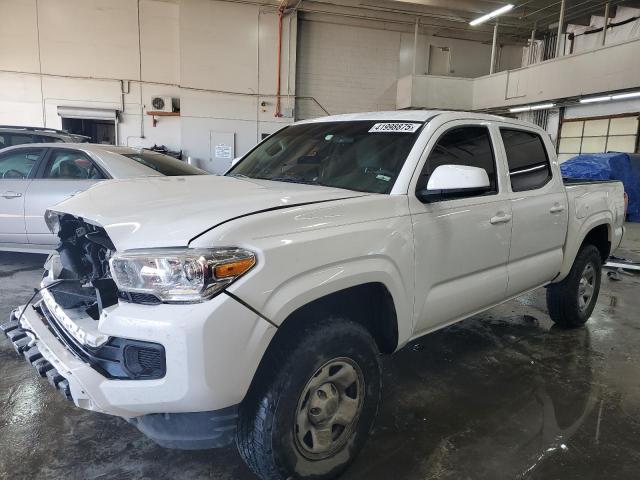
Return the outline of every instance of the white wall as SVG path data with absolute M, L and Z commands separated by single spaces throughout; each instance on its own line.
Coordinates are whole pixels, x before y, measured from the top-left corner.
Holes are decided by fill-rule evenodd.
M 263 133 L 271 133 L 294 119 L 290 117 L 275 118 L 277 32 L 277 15 L 274 9 L 266 9 L 256 6 L 204 0 L 192 0 L 182 4 L 180 17 L 181 85 L 181 127 L 185 154 L 196 159 L 201 167 L 217 172 L 225 170 L 228 165 L 213 158 L 210 140 L 217 133 L 235 133 L 235 155 L 244 154 L 259 141 Z M 281 94 L 290 93 L 291 97 L 281 99 L 282 108 L 292 110 L 295 93 L 296 31 L 296 18 L 284 18 L 281 75 Z
M 637 56 L 640 51 L 640 39 L 605 47 L 590 52 L 561 57 L 518 69 L 481 77 L 471 80 L 449 77 L 415 76 L 413 81 L 401 81 L 398 85 L 397 98 L 403 108 L 447 108 L 447 102 L 456 102 L 450 108 L 475 110 L 527 104 L 633 88 L 640 86 L 640 63 Z
M 132 0 L 0 0 L 0 124 L 20 124 L 61 128 L 61 119 L 57 113 L 57 106 L 78 106 L 121 110 L 118 143 L 135 146 L 165 145 L 194 158 L 194 163 L 212 171 L 223 171 L 227 165 L 212 159 L 210 139 L 212 130 L 235 134 L 235 155 L 245 153 L 259 140 L 262 133 L 270 133 L 281 125 L 293 121 L 291 117 L 275 118 L 277 19 L 275 8 L 262 7 L 209 0 L 185 0 L 178 2 L 155 0 L 140 0 L 140 28 L 138 28 L 138 1 Z M 281 73 L 283 93 L 295 94 L 296 21 L 294 14 L 291 22 L 285 17 Z M 180 98 L 181 117 L 159 117 L 155 128 L 151 116 L 145 114 L 151 98 L 156 95 Z M 285 98 L 281 104 L 290 111 L 294 100 Z
M 400 79 L 398 85 L 397 105 L 399 109 L 421 106 L 434 109 L 471 110 L 473 103 L 473 79 L 465 78 L 430 75 L 414 76 L 409 75 Z
M 387 28 L 384 24 L 378 27 L 355 20 L 342 19 L 333 23 L 327 17 L 316 20 L 305 20 L 300 22 L 300 30 L 298 52 L 298 96 L 314 96 L 331 114 L 401 108 L 396 102 L 397 80 L 413 72 L 414 33 Z M 491 54 L 491 44 L 419 34 L 416 61 L 416 72 L 423 75 L 428 71 L 430 46 L 448 47 L 450 51 L 450 75 L 457 77 L 477 77 L 488 73 Z M 520 67 L 521 47 L 506 45 L 502 48 L 501 69 Z M 297 101 L 297 117 L 304 118 L 321 115 L 321 109 L 310 100 Z
M 399 32 L 312 21 L 301 21 L 297 61 L 298 68 L 297 72 L 298 96 L 313 96 L 332 114 L 378 110 L 394 110 L 401 35 Z M 297 117 L 302 118 L 321 115 L 321 111 L 313 103 L 300 100 L 297 104 Z
M 488 74 L 490 69 L 491 49 L 491 44 L 450 38 L 418 35 L 416 62 L 416 75 L 424 75 L 432 73 L 428 71 L 430 46 L 449 48 L 451 63 L 450 75 L 456 77 L 473 78 Z M 414 35 L 410 33 L 402 33 L 400 43 L 400 60 L 398 73 L 400 77 L 412 74 L 413 70 Z M 522 47 L 513 45 L 504 45 L 499 47 L 499 56 L 500 62 L 497 71 L 521 67 Z
M 635 113 L 640 112 L 640 99 L 631 99 L 627 100 L 610 101 L 578 105 L 565 108 L 564 118 L 569 119 L 604 116 L 614 115 L 628 113 Z

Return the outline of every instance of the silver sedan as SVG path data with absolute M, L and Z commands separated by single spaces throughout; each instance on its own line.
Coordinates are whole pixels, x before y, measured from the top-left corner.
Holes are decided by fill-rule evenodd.
M 85 190 L 97 182 L 112 179 L 157 176 L 195 175 L 207 173 L 179 160 L 157 152 L 110 145 L 45 143 L 15 146 L 0 150 L 0 250 L 46 253 L 59 242 L 49 231 L 44 220 L 45 210 L 73 195 Z

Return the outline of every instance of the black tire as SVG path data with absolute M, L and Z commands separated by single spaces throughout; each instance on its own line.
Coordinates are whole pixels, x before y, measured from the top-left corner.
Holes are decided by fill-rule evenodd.
M 550 317 L 557 325 L 567 328 L 573 328 L 581 326 L 589 319 L 596 304 L 600 288 L 602 261 L 599 250 L 595 246 L 588 244 L 583 246 L 578 253 L 568 276 L 560 282 L 549 285 L 546 292 L 547 304 Z M 579 290 L 581 286 L 581 280 L 587 268 L 592 268 L 593 274 L 593 290 L 588 302 L 584 302 L 584 298 L 580 299 Z
M 381 381 L 381 367 L 379 351 L 369 332 L 359 324 L 341 318 L 327 318 L 306 328 L 298 335 L 277 345 L 269 352 L 258 373 L 257 380 L 240 407 L 236 443 L 241 456 L 253 472 L 263 480 L 307 479 L 320 480 L 333 478 L 341 473 L 353 460 L 363 445 L 370 432 L 376 417 L 380 401 Z M 321 395 L 309 385 L 321 377 L 320 372 L 330 372 L 332 362 L 348 361 L 344 358 L 358 367 L 348 366 L 355 372 L 359 368 L 357 389 L 362 390 L 355 395 L 358 399 L 359 413 L 342 432 L 333 433 L 333 427 L 343 428 L 328 421 L 330 436 L 337 435 L 336 446 L 343 446 L 322 458 L 312 458 L 297 434 L 300 430 L 297 423 L 298 413 L 310 409 L 312 398 Z M 347 393 L 338 393 L 333 399 L 339 398 Z M 302 393 L 311 392 L 302 399 Z

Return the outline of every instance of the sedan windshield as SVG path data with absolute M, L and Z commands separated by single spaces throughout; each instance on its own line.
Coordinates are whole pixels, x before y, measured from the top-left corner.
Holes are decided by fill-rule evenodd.
M 320 185 L 374 193 L 389 193 L 419 133 L 422 123 L 410 122 L 349 121 L 345 122 L 320 122 L 290 126 L 271 136 L 243 158 L 227 175 L 286 182 Z
M 155 152 L 145 150 L 138 153 L 130 154 L 122 154 L 125 156 L 162 174 L 166 176 L 201 175 L 207 173 L 182 161 L 167 155 Z

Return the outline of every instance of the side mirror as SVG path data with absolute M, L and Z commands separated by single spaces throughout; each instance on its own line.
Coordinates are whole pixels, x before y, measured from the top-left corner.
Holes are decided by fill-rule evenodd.
M 437 197 L 457 196 L 470 193 L 481 193 L 486 191 L 490 188 L 490 183 L 488 175 L 485 169 L 471 166 L 446 164 L 437 167 L 431 175 L 429 179 L 426 187 L 417 193 L 418 198 L 422 201 L 428 201 Z

